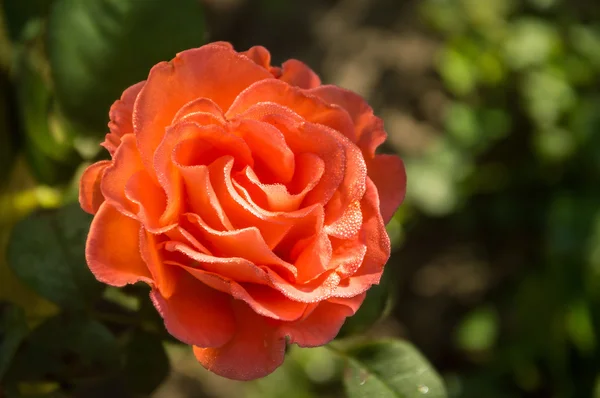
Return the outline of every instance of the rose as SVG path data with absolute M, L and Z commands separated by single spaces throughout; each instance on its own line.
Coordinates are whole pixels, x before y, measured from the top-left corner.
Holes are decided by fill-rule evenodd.
M 358 310 L 370 286 L 378 283 L 391 250 L 384 226 L 404 197 L 406 179 L 402 162 L 397 156 L 374 154 L 386 137 L 382 122 L 360 96 L 334 86 L 322 85 L 317 75 L 300 61 L 289 60 L 280 67 L 271 67 L 269 51 L 259 46 L 239 54 L 227 43 L 215 43 L 180 53 L 174 60 L 153 66 L 147 80 L 129 87 L 110 109 L 110 131 L 103 144 L 113 159 L 92 164 L 81 177 L 80 202 L 83 209 L 94 214 L 85 251 L 89 267 L 98 280 L 117 287 L 143 280 L 152 287 L 151 298 L 171 335 L 192 346 L 199 363 L 217 374 L 234 379 L 245 380 L 266 376 L 283 362 L 286 339 L 303 347 L 321 346 L 335 337 L 346 318 Z

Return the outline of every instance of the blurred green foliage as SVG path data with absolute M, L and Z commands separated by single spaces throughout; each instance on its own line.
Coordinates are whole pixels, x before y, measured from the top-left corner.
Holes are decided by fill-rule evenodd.
M 519 233 L 530 247 L 528 258 L 517 258 L 511 283 L 479 304 L 458 326 L 455 343 L 474 367 L 448 379 L 451 395 L 465 397 L 512 397 L 517 396 L 582 397 L 591 395 L 600 371 L 600 355 L 597 344 L 600 322 L 597 267 L 600 242 L 596 231 L 600 209 L 599 169 L 600 149 L 600 66 L 598 59 L 600 52 L 600 7 L 593 2 L 550 0 L 425 0 L 420 7 L 422 19 L 442 41 L 436 67 L 452 99 L 445 115 L 445 134 L 439 138 L 440 151 L 418 160 L 418 165 L 439 163 L 443 157 L 457 159 L 434 171 L 446 199 L 434 203 L 423 193 L 413 191 L 412 203 L 428 214 L 455 219 L 466 218 L 472 206 L 483 201 L 487 206 L 477 217 L 494 220 L 492 226 L 506 234 Z M 519 214 L 527 214 L 527 221 L 519 220 Z

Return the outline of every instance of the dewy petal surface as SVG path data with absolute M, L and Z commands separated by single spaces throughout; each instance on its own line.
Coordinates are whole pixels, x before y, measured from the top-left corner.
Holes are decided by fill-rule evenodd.
M 80 180 L 79 189 L 79 203 L 83 210 L 91 214 L 95 214 L 98 210 L 100 206 L 104 201 L 104 197 L 101 191 L 100 186 L 105 169 L 112 163 L 109 161 L 99 161 L 88 167 L 84 172 Z
M 95 163 L 84 171 L 80 183 L 80 207 L 94 215 L 86 246 L 86 261 L 98 280 L 116 286 L 142 281 L 151 286 L 150 298 L 164 320 L 167 331 L 182 342 L 193 345 L 196 358 L 205 368 L 230 379 L 251 380 L 268 375 L 283 363 L 286 341 L 305 347 L 321 346 L 334 339 L 347 317 L 356 313 L 371 286 L 378 283 L 390 254 L 390 243 L 385 227 L 405 195 L 406 173 L 399 157 L 375 153 L 387 137 L 382 121 L 359 95 L 334 86 L 323 86 L 316 73 L 297 59 L 273 67 L 269 50 L 258 45 L 238 54 L 230 43 L 218 42 L 179 53 L 173 60 L 155 65 L 146 80 L 129 87 L 111 107 L 109 129 L 104 144 L 112 159 Z
M 143 163 L 149 170 L 153 170 L 153 156 L 164 135 L 164 129 L 169 125 L 180 108 L 191 101 L 200 98 L 208 98 L 222 109 L 227 109 L 240 92 L 256 81 L 272 77 L 269 72 L 246 57 L 223 45 L 209 45 L 179 53 L 173 61 L 161 63 L 152 68 L 147 81 L 137 98 L 133 116 L 133 125 Z
M 231 306 L 231 298 L 227 295 L 213 289 L 197 281 L 181 269 L 177 278 L 177 286 L 172 295 L 167 298 L 162 296 L 158 290 L 153 289 L 150 295 L 153 302 L 158 311 L 164 319 L 167 330 L 174 336 L 187 344 L 205 347 L 218 347 L 228 342 L 236 332 L 235 320 Z
M 226 344 L 217 348 L 206 348 L 194 347 L 194 353 L 199 362 L 207 369 L 219 375 L 238 380 L 251 380 L 265 376 L 269 374 L 282 364 L 285 352 L 285 339 L 279 336 L 276 328 L 263 317 L 257 314 L 247 305 L 241 302 L 234 302 L 234 307 L 236 322 L 235 336 Z

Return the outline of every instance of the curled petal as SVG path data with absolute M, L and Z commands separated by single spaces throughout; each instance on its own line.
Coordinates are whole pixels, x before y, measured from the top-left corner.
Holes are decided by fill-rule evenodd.
M 254 170 L 262 177 L 274 175 L 266 181 L 271 180 L 283 183 L 288 183 L 293 178 L 295 170 L 295 159 L 294 154 L 288 146 L 282 133 L 274 127 L 268 124 L 253 120 L 244 119 L 232 125 L 231 130 L 245 141 L 252 152 L 254 160 Z
M 327 103 L 309 91 L 298 88 L 276 79 L 269 79 L 256 82 L 243 91 L 235 100 L 226 113 L 226 117 L 232 119 L 238 116 L 244 118 L 261 116 L 268 113 L 286 114 L 285 109 L 291 110 L 303 120 L 313 123 L 322 124 L 338 131 L 346 136 L 354 135 L 354 124 L 348 112 L 340 106 Z
M 335 292 L 335 297 L 351 297 L 366 291 L 371 285 L 379 283 L 385 265 L 390 255 L 390 241 L 386 231 L 385 226 L 379 210 L 379 202 L 375 185 L 368 178 L 367 183 L 367 190 L 361 204 L 364 219 L 363 224 L 363 232 L 365 235 L 367 248 L 363 262 L 356 272 L 347 278 L 341 281 Z
M 176 287 L 176 276 L 172 266 L 165 264 L 158 250 L 158 238 L 153 234 L 142 228 L 140 231 L 140 249 L 141 255 L 149 270 L 155 283 L 156 288 L 163 298 L 170 298 L 174 292 Z
M 122 95 L 121 99 L 117 100 L 111 107 L 109 113 L 110 121 L 108 125 L 110 133 L 106 135 L 105 140 L 101 145 L 107 149 L 112 156 L 121 142 L 121 137 L 127 134 L 133 134 L 132 116 L 134 104 L 137 97 L 146 82 L 142 81 L 126 89 Z
M 122 138 L 122 143 L 115 153 L 112 164 L 106 168 L 100 186 L 101 191 L 107 202 L 118 209 L 123 213 L 134 218 L 139 209 L 138 205 L 130 200 L 125 194 L 125 189 L 130 178 L 138 172 L 144 170 L 142 165 L 133 135 L 127 135 Z
M 258 65 L 259 65 L 268 70 L 270 68 L 271 56 L 269 52 L 265 47 L 261 46 L 253 46 L 248 50 L 242 53 L 249 58 Z
M 189 210 L 194 213 L 198 214 L 213 228 L 219 230 L 233 230 L 234 228 L 219 201 L 210 180 L 209 171 L 208 167 L 203 165 L 195 166 L 184 166 L 176 164 L 182 176 L 185 189 L 189 204 Z
M 222 123 L 225 121 L 223 113 L 220 107 L 215 102 L 208 98 L 204 98 L 196 98 L 184 105 L 178 110 L 173 119 L 171 124 L 175 124 L 183 120 L 191 114 L 197 114 L 199 113 L 209 115 L 217 123 Z
M 317 74 L 312 69 L 302 62 L 294 59 L 290 59 L 282 64 L 282 73 L 279 79 L 299 88 L 308 89 L 320 86 L 321 81 Z
M 176 226 L 176 219 L 167 220 L 171 223 L 166 223 L 162 221 L 161 217 L 164 213 L 167 205 L 167 198 L 163 189 L 155 183 L 145 169 L 137 172 L 129 179 L 125 188 L 125 195 L 131 202 L 136 204 L 138 208 L 136 216 L 148 230 L 154 233 L 162 233 Z
M 187 344 L 205 347 L 219 347 L 231 340 L 235 333 L 235 320 L 231 305 L 231 298 L 227 295 L 213 289 L 192 277 L 180 269 L 176 282 L 177 286 L 172 295 L 167 298 L 163 296 L 157 289 L 153 289 L 150 294 L 151 299 L 156 308 L 165 321 L 165 325 L 170 334 Z
M 139 222 L 122 214 L 105 201 L 100 207 L 91 224 L 86 246 L 86 260 L 91 271 L 98 280 L 113 286 L 122 286 L 142 281 L 153 285 L 153 280 L 147 266 L 140 255 L 140 244 L 139 239 L 141 226 Z
M 310 93 L 317 96 L 326 102 L 332 104 L 336 104 L 345 109 L 352 118 L 355 128 L 355 138 L 350 137 L 361 149 L 367 159 L 373 157 L 378 146 L 385 141 L 387 135 L 384 130 L 382 120 L 374 115 L 373 110 L 362 97 L 357 94 L 339 87 L 331 85 L 325 85 L 309 90 Z
M 227 109 L 240 92 L 253 83 L 262 79 L 272 78 L 270 73 L 244 56 L 223 45 L 208 44 L 202 47 L 181 52 L 170 62 L 162 62 L 153 67 L 146 83 L 140 93 L 136 102 L 133 117 L 133 125 L 143 163 L 149 171 L 153 169 L 153 159 L 155 150 L 163 139 L 165 128 L 169 125 L 180 108 L 196 98 L 210 98 L 220 109 Z
M 217 348 L 206 348 L 194 347 L 194 353 L 198 361 L 207 369 L 221 376 L 237 380 L 251 380 L 266 376 L 271 373 L 283 363 L 285 351 L 285 339 L 279 336 L 275 327 L 265 318 L 257 314 L 246 304 L 236 301 L 234 307 L 236 323 L 235 334 L 227 344 Z
M 79 185 L 79 203 L 83 210 L 91 214 L 95 214 L 104 200 L 100 187 L 103 174 L 105 170 L 111 163 L 110 161 L 99 161 L 89 166 L 82 175 Z
M 255 264 L 272 267 L 293 278 L 296 274 L 295 267 L 284 261 L 274 254 L 268 246 L 257 228 L 251 227 L 229 231 L 219 231 L 213 229 L 207 224 L 196 214 L 187 214 L 188 221 L 187 228 L 190 231 L 208 247 L 215 256 L 220 257 L 237 257 L 245 259 Z
M 245 302 L 259 315 L 277 320 L 286 321 L 294 321 L 302 317 L 305 312 L 307 307 L 307 303 L 293 301 L 288 298 L 269 286 L 257 284 L 246 284 L 238 283 L 217 273 L 209 272 L 199 268 L 185 267 L 181 266 L 197 279 L 219 291 L 229 294 L 234 298 Z
M 219 126 L 214 125 L 202 126 L 190 122 L 180 123 L 166 130 L 165 136 L 154 156 L 154 167 L 160 184 L 166 193 L 167 199 L 166 207 L 160 217 L 159 224 L 164 225 L 169 225 L 176 222 L 178 215 L 185 211 L 185 202 L 182 190 L 184 181 L 177 165 L 188 166 L 203 164 L 210 164 L 213 160 L 225 155 L 232 155 L 241 165 L 252 164 L 252 156 L 249 149 L 242 139 L 228 132 Z

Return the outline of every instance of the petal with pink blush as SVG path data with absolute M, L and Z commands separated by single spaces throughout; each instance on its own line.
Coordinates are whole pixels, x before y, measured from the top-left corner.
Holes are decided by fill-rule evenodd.
M 364 293 L 354 297 L 343 299 L 332 299 L 319 303 L 313 311 L 305 318 L 296 322 L 286 322 L 279 327 L 279 333 L 283 336 L 289 337 L 290 343 L 294 343 L 301 347 L 314 347 L 326 344 L 334 339 L 337 335 L 347 317 L 354 315 L 364 300 L 366 294 Z
M 134 130 L 138 143 L 142 160 L 148 170 L 152 170 L 154 152 L 162 140 L 165 128 L 170 125 L 175 115 L 184 105 L 197 98 L 210 98 L 220 109 L 228 109 L 235 98 L 247 87 L 258 80 L 272 78 L 269 72 L 246 57 L 223 45 L 208 44 L 199 48 L 181 52 L 170 62 L 162 62 L 152 68 L 147 81 L 136 102 L 133 117 Z
M 232 339 L 236 332 L 235 320 L 231 305 L 231 296 L 212 289 L 183 271 L 179 269 L 179 274 L 176 281 L 177 285 L 170 297 L 163 297 L 157 289 L 153 289 L 150 294 L 151 299 L 156 308 L 165 321 L 165 326 L 170 334 L 187 344 L 205 347 L 220 347 Z
M 133 134 L 132 116 L 134 104 L 137 97 L 146 82 L 142 81 L 126 89 L 123 93 L 120 99 L 115 102 L 111 107 L 109 113 L 109 117 L 110 121 L 108 125 L 110 133 L 106 135 L 105 141 L 102 144 L 112 156 L 120 144 L 122 135 Z
M 282 73 L 279 79 L 299 88 L 306 89 L 317 87 L 322 83 L 318 76 L 312 69 L 302 62 L 294 59 L 290 59 L 282 64 Z
M 87 168 L 82 175 L 79 184 L 79 203 L 83 210 L 91 214 L 95 214 L 104 200 L 100 187 L 102 177 L 106 168 L 112 163 L 106 160 L 94 163 Z
M 122 286 L 142 281 L 153 285 L 152 276 L 140 253 L 140 244 L 139 240 L 141 225 L 138 221 L 124 215 L 105 201 L 100 207 L 91 224 L 86 245 L 86 260 L 91 271 L 98 280 L 113 286 Z
M 207 369 L 221 376 L 237 380 L 251 380 L 266 376 L 271 373 L 283 363 L 286 343 L 284 338 L 277 335 L 277 330 L 267 319 L 257 314 L 243 302 L 235 302 L 234 307 L 236 323 L 235 334 L 231 340 L 223 346 L 216 348 L 206 348 L 194 347 L 194 353 L 198 361 Z

